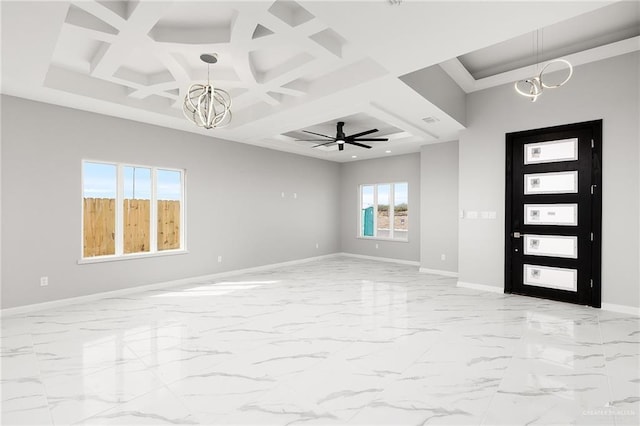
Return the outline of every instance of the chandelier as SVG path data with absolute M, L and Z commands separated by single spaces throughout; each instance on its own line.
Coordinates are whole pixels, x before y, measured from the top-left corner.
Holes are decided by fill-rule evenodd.
M 532 102 L 535 102 L 542 93 L 544 89 L 553 89 L 563 86 L 571 77 L 573 73 L 573 68 L 569 61 L 562 59 L 556 59 L 549 62 L 542 68 L 538 74 L 533 77 L 527 79 L 516 81 L 514 85 L 516 92 L 523 96 L 530 98 Z M 553 64 L 561 64 L 567 66 L 568 72 L 566 78 L 559 83 L 555 84 L 547 84 L 544 80 L 544 74 L 548 67 Z M 536 69 L 539 64 L 538 58 L 538 54 L 541 49 L 539 37 L 539 31 L 536 31 L 536 44 L 535 48 L 536 52 Z
M 183 108 L 183 112 L 186 118 L 197 126 L 209 129 L 223 127 L 229 124 L 232 116 L 230 108 L 232 103 L 230 95 L 224 90 L 218 88 L 214 88 L 210 83 L 209 78 L 209 71 L 210 65 L 217 62 L 217 54 L 201 54 L 200 59 L 207 64 L 207 84 L 205 85 L 196 83 L 189 86 L 184 101 Z
M 551 89 L 560 87 L 566 83 L 571 78 L 573 71 L 572 65 L 567 60 L 561 59 L 557 59 L 547 63 L 542 69 L 539 74 L 531 78 L 517 81 L 515 83 L 515 89 L 519 94 L 530 98 L 532 102 L 535 102 L 542 93 L 544 88 Z M 568 74 L 564 80 L 557 84 L 546 84 L 544 81 L 544 73 L 547 68 L 554 63 L 560 63 L 565 64 L 568 68 Z

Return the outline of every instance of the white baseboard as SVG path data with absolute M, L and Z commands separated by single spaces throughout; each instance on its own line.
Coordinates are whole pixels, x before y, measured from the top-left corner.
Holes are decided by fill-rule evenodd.
M 458 281 L 456 285 L 458 287 L 466 288 L 471 289 L 489 292 L 503 294 L 504 290 L 498 287 L 481 284 Z
M 442 270 L 432 269 L 420 267 L 419 270 L 420 273 L 426 273 L 439 275 L 451 277 L 458 277 L 458 273 L 457 272 Z
M 640 308 L 626 305 L 613 304 L 607 303 L 601 303 L 601 309 L 603 310 L 632 315 L 640 317 Z
M 129 294 L 174 287 L 200 281 L 204 281 L 254 272 L 305 263 L 312 261 L 336 257 L 339 254 L 334 253 L 330 254 L 271 264 L 204 275 L 139 286 L 104 292 L 96 293 L 89 295 L 62 299 L 46 302 L 4 309 L 0 310 L 0 317 L 6 317 L 61 307 L 76 304 L 89 302 L 105 298 L 118 297 Z
M 116 297 L 140 292 L 174 287 L 200 281 L 204 281 L 242 274 L 267 270 L 341 256 L 388 262 L 415 266 L 419 266 L 419 262 L 397 259 L 371 256 L 348 253 L 333 253 L 330 254 L 259 266 L 205 275 L 186 278 L 110 291 L 97 293 L 89 295 L 63 299 L 53 301 L 8 308 L 0 310 L 0 317 L 6 317 L 87 302 L 98 300 L 103 298 Z M 640 308 L 626 305 L 602 303 L 601 310 L 622 313 L 640 317 Z M 504 290 L 494 286 L 458 281 L 456 286 L 465 288 L 502 294 Z M 437 274 L 446 276 L 457 277 L 459 273 L 424 268 L 420 268 L 418 272 Z
M 414 261 L 399 259 L 390 258 L 373 256 L 364 255 L 349 253 L 341 252 L 343 253 L 337 253 L 337 255 L 345 256 L 363 259 L 380 261 L 394 263 L 414 266 L 418 266 L 420 265 L 418 261 Z
M 631 315 L 640 317 L 640 308 L 626 305 L 613 304 L 607 303 L 601 303 L 601 309 L 603 310 Z M 458 281 L 456 286 L 459 287 L 477 290 L 503 294 L 504 290 L 500 288 L 481 284 Z M 421 270 L 422 273 L 422 267 Z

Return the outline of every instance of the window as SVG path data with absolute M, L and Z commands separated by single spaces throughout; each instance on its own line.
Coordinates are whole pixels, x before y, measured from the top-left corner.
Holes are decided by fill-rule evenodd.
M 123 254 L 149 252 L 150 250 L 150 225 L 151 213 L 150 209 L 151 191 L 151 169 L 147 168 L 127 166 L 123 166 L 124 193 L 123 206 Z
M 360 216 L 359 237 L 370 237 L 383 239 L 408 240 L 408 183 L 385 183 L 360 185 Z
M 82 231 L 83 247 L 82 258 L 115 257 L 157 253 L 184 249 L 184 171 L 143 166 L 83 161 L 83 222 Z

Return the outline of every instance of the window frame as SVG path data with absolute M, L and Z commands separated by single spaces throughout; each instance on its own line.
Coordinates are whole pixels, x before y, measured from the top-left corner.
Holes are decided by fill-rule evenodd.
M 378 220 L 377 216 L 378 206 L 378 186 L 385 185 L 390 185 L 389 198 L 389 223 L 394 225 L 395 209 L 395 184 L 406 184 L 407 188 L 407 211 L 409 211 L 409 181 L 388 181 L 390 182 L 367 183 L 358 185 L 358 208 L 357 231 L 356 238 L 361 239 L 400 242 L 409 243 L 409 230 L 407 226 L 407 234 L 406 238 L 402 238 L 394 237 L 394 226 L 390 226 L 390 233 L 391 237 L 383 237 L 377 236 L 378 228 Z M 374 221 L 373 226 L 374 236 L 367 236 L 363 235 L 362 211 L 363 208 L 362 201 L 363 188 L 368 186 L 373 186 L 373 201 L 374 213 L 373 217 Z
M 77 264 L 85 264 L 136 259 L 151 257 L 178 255 L 188 253 L 187 247 L 186 228 L 186 169 L 171 167 L 153 166 L 121 162 L 116 162 L 101 160 L 81 159 L 80 186 L 80 257 Z M 86 163 L 104 164 L 116 167 L 115 234 L 114 238 L 115 248 L 115 254 L 88 257 L 84 257 L 84 184 L 85 180 L 84 167 Z M 124 213 L 124 167 L 145 168 L 151 170 L 150 207 L 149 251 L 133 253 L 124 253 L 124 231 L 123 227 Z M 180 222 L 180 248 L 176 249 L 158 250 L 157 243 L 157 234 L 158 230 L 157 221 L 158 216 L 157 195 L 157 170 L 179 172 L 181 177 Z

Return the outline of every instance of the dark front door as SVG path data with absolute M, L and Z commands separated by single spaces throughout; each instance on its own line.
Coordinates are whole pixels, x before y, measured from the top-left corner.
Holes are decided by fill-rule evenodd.
M 584 305 L 600 307 L 601 178 L 602 120 L 506 134 L 506 179 L 505 292 L 545 298 Z

